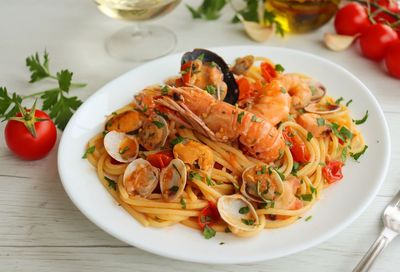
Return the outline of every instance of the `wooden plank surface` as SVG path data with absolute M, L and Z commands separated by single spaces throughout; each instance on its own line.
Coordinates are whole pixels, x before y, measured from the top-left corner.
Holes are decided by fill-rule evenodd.
M 323 56 L 336 62 L 353 72 L 373 91 L 385 112 L 389 125 L 392 142 L 392 157 L 388 176 L 378 195 L 368 209 L 352 224 L 342 232 L 318 246 L 294 255 L 262 263 L 224 266 L 195 264 L 171 260 L 150 254 L 124 244 L 100 230 L 78 211 L 66 195 L 59 180 L 56 164 L 56 148 L 42 161 L 28 162 L 20 161 L 10 154 L 4 143 L 4 137 L 0 133 L 0 271 L 202 271 L 350 271 L 378 234 L 381 226 L 380 215 L 383 209 L 400 187 L 400 146 L 397 141 L 400 137 L 400 82 L 385 76 L 378 66 L 358 56 L 355 49 L 340 54 L 327 51 L 321 47 L 320 40 L 323 32 L 332 28 L 328 26 L 312 34 L 293 36 L 284 39 L 274 38 L 269 44 L 299 49 Z M 18 1 L 4 0 L 0 2 L 0 28 L 2 35 L 0 46 L 0 86 L 7 85 L 9 89 L 28 94 L 47 84 L 28 85 L 24 58 L 35 51 L 47 48 L 51 55 L 51 66 L 57 69 L 68 67 L 78 76 L 77 80 L 89 82 L 89 87 L 84 91 L 73 91 L 84 99 L 105 83 L 138 64 L 118 61 L 108 57 L 104 51 L 103 42 L 106 36 L 125 24 L 105 18 L 98 12 L 91 1 L 71 0 L 49 1 L 22 0 Z M 230 15 L 226 15 L 218 23 L 192 21 L 182 4 L 175 12 L 157 22 L 170 26 L 178 35 L 179 41 L 177 52 L 195 47 L 204 47 L 231 44 L 253 44 L 240 31 L 240 27 L 229 23 Z M 400 271 L 400 240 L 395 240 L 379 260 L 374 271 Z M 0 132 L 6 124 L 0 123 Z

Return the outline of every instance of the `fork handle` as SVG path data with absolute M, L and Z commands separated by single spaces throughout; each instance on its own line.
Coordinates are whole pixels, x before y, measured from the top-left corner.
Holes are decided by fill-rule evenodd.
M 368 251 L 353 270 L 353 272 L 368 272 L 375 260 L 379 255 L 386 247 L 397 234 L 390 230 L 386 228 L 385 228 L 378 237 Z

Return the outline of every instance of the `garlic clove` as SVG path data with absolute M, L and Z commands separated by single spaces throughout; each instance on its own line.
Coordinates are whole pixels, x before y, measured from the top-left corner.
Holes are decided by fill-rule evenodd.
M 347 49 L 354 41 L 357 37 L 358 36 L 353 36 L 341 35 L 330 33 L 325 33 L 324 36 L 324 42 L 327 47 L 331 50 L 336 51 L 341 51 Z

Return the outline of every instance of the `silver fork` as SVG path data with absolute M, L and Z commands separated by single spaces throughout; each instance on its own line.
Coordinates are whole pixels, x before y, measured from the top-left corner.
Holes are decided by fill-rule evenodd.
M 400 232 L 400 190 L 397 194 L 385 209 L 385 210 L 382 216 L 382 219 L 384 223 L 384 228 L 379 236 L 375 241 L 368 251 L 354 269 L 353 272 L 362 272 L 369 271 L 375 260 L 383 250 Z

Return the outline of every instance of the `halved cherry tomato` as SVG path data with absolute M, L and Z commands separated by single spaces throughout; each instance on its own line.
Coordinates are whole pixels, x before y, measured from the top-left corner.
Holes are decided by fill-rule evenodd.
M 172 151 L 170 150 L 164 150 L 166 151 L 161 151 L 157 153 L 151 154 L 147 156 L 147 160 L 151 163 L 149 164 L 153 165 L 153 166 L 161 169 L 169 165 L 169 164 L 174 157 Z
M 323 175 L 329 184 L 333 183 L 343 178 L 343 175 L 341 170 L 343 165 L 344 164 L 340 161 L 329 161 L 326 166 L 324 166 L 322 170 L 323 174 Z
M 181 70 L 182 80 L 184 84 L 188 84 L 190 80 L 192 72 L 192 61 L 188 61 L 181 66 Z
M 274 78 L 276 78 L 278 74 L 277 73 L 275 69 L 270 63 L 266 62 L 262 62 L 260 67 L 261 69 L 261 73 L 264 79 L 268 82 L 269 82 Z
M 283 135 L 286 141 L 290 142 L 290 147 L 289 147 L 292 154 L 294 161 L 302 163 L 309 162 L 310 158 L 310 154 L 304 142 L 298 135 L 294 134 L 291 128 L 287 127 L 283 130 Z
M 237 82 L 239 90 L 239 101 L 250 97 L 254 97 L 258 95 L 256 94 L 262 91 L 262 86 L 260 82 L 258 81 L 251 83 L 250 82 L 247 78 L 243 77 L 242 77 L 237 80 Z
M 220 216 L 217 207 L 211 202 L 209 202 L 208 206 L 203 209 L 200 213 L 198 219 L 198 225 L 199 225 L 201 229 L 203 229 L 207 226 L 211 226 L 215 223 L 220 219 Z

